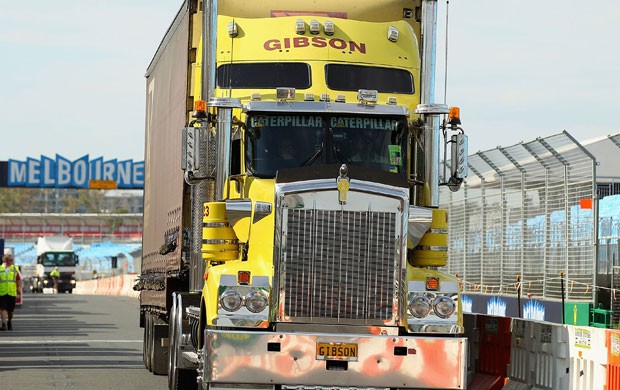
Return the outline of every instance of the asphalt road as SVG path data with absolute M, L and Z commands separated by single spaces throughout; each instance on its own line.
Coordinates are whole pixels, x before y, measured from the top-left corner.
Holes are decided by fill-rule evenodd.
M 103 389 L 107 390 L 134 389 L 167 389 L 167 377 L 154 375 L 144 368 L 142 360 L 142 348 L 143 330 L 139 326 L 139 307 L 137 299 L 126 297 L 76 295 L 68 294 L 53 295 L 43 294 L 25 294 L 22 306 L 16 309 L 12 331 L 0 331 L 0 386 L 1 390 L 16 389 L 24 390 L 37 389 Z

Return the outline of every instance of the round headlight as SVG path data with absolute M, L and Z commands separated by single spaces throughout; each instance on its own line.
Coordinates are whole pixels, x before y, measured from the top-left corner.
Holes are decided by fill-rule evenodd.
M 430 313 L 431 309 L 431 305 L 427 298 L 423 296 L 415 296 L 411 301 L 409 305 L 409 310 L 410 314 L 417 318 L 424 318 Z
M 238 292 L 234 290 L 226 290 L 220 297 L 220 303 L 223 309 L 230 311 L 237 311 L 241 307 L 242 303 L 242 298 Z
M 440 296 L 435 299 L 434 304 L 434 311 L 437 316 L 443 319 L 450 317 L 454 312 L 456 308 L 455 302 L 449 297 L 444 296 Z
M 268 304 L 268 300 L 266 296 L 262 292 L 258 291 L 252 291 L 245 296 L 245 305 L 248 310 L 254 313 L 258 313 L 264 310 Z

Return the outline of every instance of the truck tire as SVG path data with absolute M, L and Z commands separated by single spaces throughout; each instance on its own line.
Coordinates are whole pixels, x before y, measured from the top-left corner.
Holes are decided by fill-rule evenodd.
M 147 338 L 146 333 L 146 315 L 144 321 L 145 322 L 143 334 L 143 351 L 142 349 L 143 362 L 146 369 L 148 369 L 147 360 L 147 353 L 146 349 L 147 341 L 146 343 Z
M 152 326 L 151 328 L 152 317 L 150 313 L 145 313 L 145 326 L 144 331 L 143 354 L 143 358 L 146 368 L 150 371 L 152 371 L 151 366 L 151 354 L 150 347 L 152 338 L 151 336 Z
M 179 351 L 183 330 L 183 310 L 182 295 L 177 293 L 173 293 L 172 300 L 172 305 L 170 313 L 169 336 L 168 369 L 168 380 L 169 390 L 198 389 L 197 378 L 197 371 L 194 369 L 179 369 Z
M 177 335 L 177 318 L 178 314 L 177 305 L 177 294 L 175 291 L 172 295 L 172 303 L 170 311 L 169 337 L 168 370 L 168 386 L 169 390 L 176 390 L 177 388 L 178 371 L 177 350 L 177 346 L 180 338 Z

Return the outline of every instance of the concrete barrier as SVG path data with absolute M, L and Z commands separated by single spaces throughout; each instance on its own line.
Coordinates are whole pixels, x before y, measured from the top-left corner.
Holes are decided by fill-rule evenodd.
M 576 326 L 567 326 L 570 336 L 570 380 L 571 390 L 596 390 L 608 388 L 606 383 L 606 367 L 608 364 L 608 353 L 606 345 L 606 329 L 592 327 Z
M 512 319 L 512 339 L 510 363 L 508 367 L 508 374 L 509 380 L 503 388 L 505 390 L 527 389 L 538 390 L 564 390 L 573 389 L 569 385 L 569 350 L 568 346 L 569 336 L 566 326 L 552 323 L 521 319 Z
M 74 294 L 89 295 L 102 295 L 127 296 L 136 298 L 139 297 L 139 292 L 132 290 L 137 274 L 125 274 L 116 276 L 82 281 L 78 281 L 73 291 Z
M 509 380 L 502 389 L 505 390 L 527 390 L 531 389 L 531 385 L 528 380 L 530 367 L 530 353 L 532 350 L 531 339 L 532 341 L 531 328 L 527 320 L 519 319 L 512 319 L 512 332 L 510 364 L 507 368 L 507 373 Z

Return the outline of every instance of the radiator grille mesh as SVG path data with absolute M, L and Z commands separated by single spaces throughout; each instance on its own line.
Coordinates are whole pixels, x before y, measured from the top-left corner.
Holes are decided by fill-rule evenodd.
M 288 209 L 286 221 L 284 258 L 285 280 L 285 314 L 293 318 L 336 319 L 340 322 L 347 319 L 372 321 L 391 319 L 394 296 L 397 247 L 396 225 L 398 215 L 387 212 L 307 210 L 309 209 Z

